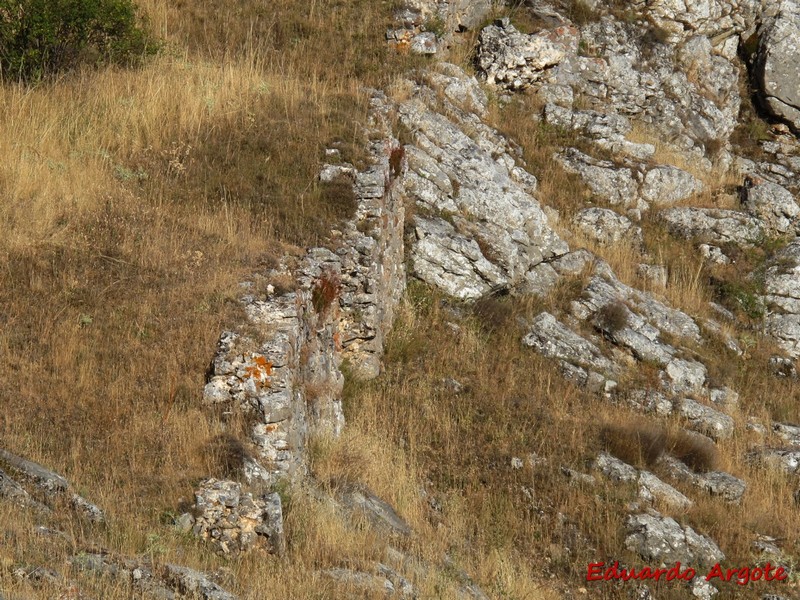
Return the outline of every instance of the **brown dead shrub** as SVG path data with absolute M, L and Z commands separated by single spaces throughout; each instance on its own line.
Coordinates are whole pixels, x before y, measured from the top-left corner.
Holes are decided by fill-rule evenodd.
M 341 288 L 341 282 L 338 274 L 332 271 L 326 271 L 321 274 L 315 283 L 312 292 L 312 303 L 317 313 L 322 314 L 326 313 L 332 305 L 338 296 Z
M 719 453 L 713 441 L 702 435 L 689 431 L 681 430 L 670 437 L 667 450 L 670 454 L 679 459 L 696 472 L 712 471 L 716 469 L 719 461 Z
M 597 314 L 597 323 L 600 328 L 612 335 L 624 329 L 628 326 L 628 315 L 629 311 L 624 303 L 618 301 L 607 304 L 600 309 Z
M 641 466 L 654 464 L 667 448 L 667 435 L 663 428 L 651 423 L 627 423 L 625 424 L 607 424 L 601 430 L 600 435 L 601 443 L 607 452 L 629 464 Z

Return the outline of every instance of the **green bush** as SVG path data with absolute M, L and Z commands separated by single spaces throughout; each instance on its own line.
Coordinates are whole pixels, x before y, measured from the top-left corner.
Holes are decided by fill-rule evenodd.
M 138 63 L 144 56 L 156 51 L 156 45 L 142 26 L 135 5 L 129 0 L 0 0 L 0 78 L 33 81 L 83 65 L 117 64 L 130 65 Z

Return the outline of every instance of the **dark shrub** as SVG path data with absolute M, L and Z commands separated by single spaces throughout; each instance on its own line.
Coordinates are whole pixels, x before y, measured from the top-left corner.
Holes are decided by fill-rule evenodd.
M 666 449 L 667 441 L 667 434 L 662 428 L 650 423 L 640 424 L 608 424 L 601 429 L 600 438 L 604 449 L 614 456 L 631 465 L 648 466 L 654 464 Z
M 719 461 L 718 451 L 713 441 L 702 435 L 689 431 L 680 431 L 669 441 L 668 448 L 669 453 L 682 461 L 696 472 L 706 472 L 715 470 Z
M 33 81 L 83 65 L 95 66 L 106 63 L 130 65 L 156 50 L 156 45 L 140 25 L 136 7 L 130 0 L 0 0 L 0 75 L 5 79 Z
M 624 329 L 628 326 L 628 308 L 621 302 L 612 302 L 599 309 L 597 313 L 597 325 L 604 331 L 612 335 Z

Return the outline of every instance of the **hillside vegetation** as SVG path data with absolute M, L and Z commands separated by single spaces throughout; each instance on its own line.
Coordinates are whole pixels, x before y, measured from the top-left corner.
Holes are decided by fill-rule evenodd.
M 599 561 L 657 565 L 628 546 L 626 517 L 653 509 L 713 540 L 725 552 L 725 566 L 761 565 L 767 557 L 753 541 L 771 539 L 792 576 L 783 587 L 716 582 L 720 599 L 796 593 L 800 530 L 796 475 L 752 459 L 752 452 L 782 443 L 772 425 L 798 422 L 799 378 L 775 375 L 770 361 L 785 351 L 764 329 L 765 270 L 794 237 L 760 235 L 756 243 L 721 245 L 730 262 L 713 262 L 664 223 L 658 203 L 645 207 L 610 202 L 563 156 L 587 153 L 590 166 L 645 175 L 667 164 L 699 185 L 668 208 L 739 209 L 744 177 L 732 167 L 734 153 L 756 164 L 783 130 L 768 127 L 744 68 L 729 83 L 742 97 L 735 130 L 681 152 L 654 125 L 631 117 L 623 148 L 653 146 L 644 159 L 545 119 L 549 104 L 531 89 L 476 82 L 480 30 L 493 22 L 504 39 L 545 29 L 549 40 L 574 37 L 574 59 L 601 62 L 602 51 L 580 39 L 580 28 L 608 22 L 624 32 L 639 26 L 633 8 L 609 1 L 593 10 L 581 2 L 554 2 L 577 27 L 558 27 L 540 2 L 497 2 L 481 24 L 454 35 L 444 57 L 454 65 L 387 45 L 385 33 L 403 2 L 364 0 L 243 0 L 235 2 L 140 0 L 141 24 L 158 43 L 158 52 L 127 65 L 100 60 L 24 82 L 5 78 L 0 90 L 0 447 L 65 474 L 77 491 L 105 509 L 108 522 L 93 525 L 66 510 L 42 517 L 0 501 L 0 598 L 143 598 L 136 582 L 83 570 L 78 556 L 139 557 L 153 565 L 181 564 L 203 571 L 240 599 L 387 598 L 385 588 L 331 572 L 368 573 L 381 566 L 414 584 L 392 597 L 548 600 L 552 598 L 687 599 L 690 588 L 666 582 L 587 583 L 587 565 Z M 312 428 L 299 483 L 279 482 L 287 547 L 282 557 L 258 550 L 223 556 L 179 525 L 202 479 L 239 479 L 253 420 L 231 405 L 202 403 L 219 334 L 247 324 L 241 283 L 260 273 L 273 287 L 262 296 L 295 301 L 295 280 L 282 281 L 273 268 L 317 245 L 339 249 L 343 220 L 368 237 L 371 225 L 358 220 L 354 186 L 317 177 L 326 162 L 366 167 L 371 88 L 386 91 L 387 118 L 402 146 L 390 147 L 384 195 L 399 194 L 405 205 L 407 287 L 384 343 L 380 376 L 364 382 L 345 359 L 342 397 L 346 426 L 339 437 Z M 545 312 L 617 369 L 594 388 L 574 375 L 583 368 L 522 342 Z M 364 485 L 395 508 L 414 534 L 389 536 L 368 520 L 345 515 L 333 497 L 352 484 Z M 446 293 L 450 275 L 471 278 L 442 259 L 426 272 L 419 250 L 426 238 L 488 273 L 473 296 Z M 713 408 L 711 391 L 736 391 L 738 400 L 718 411 L 733 433 L 700 435 L 678 407 L 687 400 Z M 747 484 L 733 503 L 669 472 L 662 457 L 683 461 L 692 474 L 720 473 Z M 339 309 L 343 273 L 322 272 L 309 279 L 319 332 Z M 610 244 L 577 223 L 578 216 L 596 207 L 631 216 L 631 228 Z M 586 251 L 592 260 L 552 280 L 547 292 L 523 287 L 534 269 Z M 636 45 L 663 72 L 670 31 L 655 28 Z M 675 362 L 702 365 L 703 380 L 692 389 L 670 388 L 666 373 Z M 676 507 L 666 495 L 644 498 L 638 477 L 647 470 L 690 503 Z M 587 298 L 598 281 L 635 291 L 590 312 Z M 634 479 L 614 480 L 597 465 L 604 451 L 633 466 Z M 568 110 L 613 121 L 596 98 L 576 92 Z M 667 415 L 631 400 L 640 390 L 670 393 Z M 503 223 L 505 202 L 538 219 L 537 228 Z M 697 329 L 696 337 L 657 327 L 664 313 Z M 651 355 L 635 351 L 632 332 L 651 334 Z M 516 280 L 505 251 L 527 263 Z M 427 27 L 443 39 L 445 23 L 430 16 Z M 697 97 L 703 77 L 683 77 Z M 65 577 L 40 576 L 34 567 L 53 568 Z M 313 404 L 311 386 L 292 399 Z M 259 355 L 267 376 L 275 365 Z M 730 138 L 730 162 L 720 159 Z M 705 89 L 708 103 L 723 102 Z

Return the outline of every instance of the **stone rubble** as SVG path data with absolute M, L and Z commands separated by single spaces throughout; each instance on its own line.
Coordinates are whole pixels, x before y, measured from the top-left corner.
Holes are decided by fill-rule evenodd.
M 236 554 L 257 547 L 261 547 L 274 554 L 279 555 L 283 554 L 285 547 L 281 498 L 274 492 L 255 498 L 252 493 L 242 491 L 242 485 L 236 482 L 210 479 L 201 483 L 195 494 L 194 520 L 192 531 L 195 535 L 209 542 L 222 554 Z

